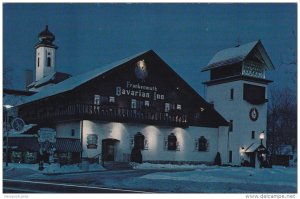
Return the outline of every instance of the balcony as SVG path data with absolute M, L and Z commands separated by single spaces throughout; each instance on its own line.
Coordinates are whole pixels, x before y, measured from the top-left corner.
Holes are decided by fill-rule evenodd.
M 48 108 L 47 110 L 38 112 L 34 112 L 34 114 L 30 114 L 26 111 L 20 113 L 24 119 L 26 123 L 49 123 L 65 121 L 70 120 L 92 120 L 114 122 L 141 123 L 157 125 L 170 126 L 174 126 L 187 127 L 187 115 L 179 112 L 170 113 L 164 112 L 158 112 L 154 110 L 142 109 L 132 109 L 119 107 L 109 106 L 105 106 L 89 104 L 68 104 L 70 105 L 65 105 L 58 108 Z

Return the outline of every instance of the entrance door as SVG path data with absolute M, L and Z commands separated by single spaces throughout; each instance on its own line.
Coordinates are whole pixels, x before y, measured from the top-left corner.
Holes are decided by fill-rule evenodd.
M 255 167 L 255 161 L 256 157 L 255 154 L 257 153 L 252 152 L 250 154 L 249 152 L 250 160 L 250 165 L 251 167 Z
M 102 160 L 105 161 L 115 161 L 115 158 L 117 150 L 117 145 L 119 141 L 120 140 L 113 139 L 109 138 L 111 139 L 106 139 L 102 140 Z

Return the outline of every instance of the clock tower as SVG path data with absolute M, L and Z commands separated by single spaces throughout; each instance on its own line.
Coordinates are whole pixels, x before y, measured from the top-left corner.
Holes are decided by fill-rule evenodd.
M 266 146 L 267 105 L 267 87 L 272 81 L 266 79 L 266 71 L 275 69 L 260 40 L 253 42 L 219 51 L 201 71 L 210 71 L 210 80 L 205 82 L 206 88 L 206 95 L 207 101 L 211 103 L 214 107 L 229 123 L 228 133 L 224 139 L 220 142 L 224 143 L 223 153 L 226 151 L 226 154 L 222 154 L 222 162 L 234 165 L 246 165 L 255 167 L 259 166 L 262 159 L 267 157 L 262 157 L 259 151 Z
M 40 42 L 35 46 L 36 52 L 36 81 L 37 81 L 45 77 L 50 74 L 55 72 L 55 56 L 56 50 L 58 47 L 52 43 L 55 39 L 55 36 L 49 30 L 47 24 L 44 30 L 38 35 L 39 39 Z

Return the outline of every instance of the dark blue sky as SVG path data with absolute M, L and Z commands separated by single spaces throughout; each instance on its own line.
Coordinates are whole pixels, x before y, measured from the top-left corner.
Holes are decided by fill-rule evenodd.
M 34 61 L 35 55 L 34 45 L 38 42 L 37 36 L 48 23 L 50 31 L 54 33 L 56 37 L 54 44 L 58 45 L 56 66 L 58 71 L 66 72 L 75 75 L 149 49 L 153 49 L 157 53 L 185 79 L 194 88 L 202 95 L 204 91 L 203 81 L 208 80 L 208 74 L 200 72 L 201 68 L 206 65 L 217 51 L 226 48 L 236 46 L 239 39 L 241 44 L 261 39 L 262 42 L 275 66 L 276 70 L 270 73 L 269 77 L 275 81 L 272 86 L 283 86 L 296 87 L 296 79 L 291 77 L 296 70 L 296 65 L 282 65 L 280 60 L 289 61 L 295 59 L 292 54 L 296 52 L 296 36 L 292 33 L 297 31 L 297 4 L 291 4 L 147 4 L 18 4 L 4 3 L 3 8 L 3 66 L 13 68 L 12 87 L 24 90 L 24 69 L 35 69 Z

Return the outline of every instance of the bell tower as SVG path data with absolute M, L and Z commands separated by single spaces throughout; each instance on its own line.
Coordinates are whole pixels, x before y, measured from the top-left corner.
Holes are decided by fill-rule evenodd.
M 228 154 L 221 154 L 223 162 L 234 165 L 249 164 L 254 167 L 259 165 L 257 152 L 261 147 L 266 146 L 267 105 L 267 87 L 272 81 L 266 79 L 266 71 L 275 69 L 260 40 L 250 43 L 222 50 L 216 53 L 209 63 L 201 71 L 210 71 L 210 80 L 202 83 L 206 85 L 206 94 L 207 101 L 211 103 L 214 107 L 229 123 L 228 134 L 226 139 L 228 143 L 224 147 L 223 153 L 225 152 Z
M 36 54 L 36 81 L 37 81 L 50 74 L 54 72 L 55 72 L 55 56 L 56 50 L 58 47 L 52 43 L 55 39 L 55 36 L 48 29 L 48 25 L 46 25 L 45 30 L 42 31 L 38 36 L 40 42 L 36 45 L 35 44 Z

